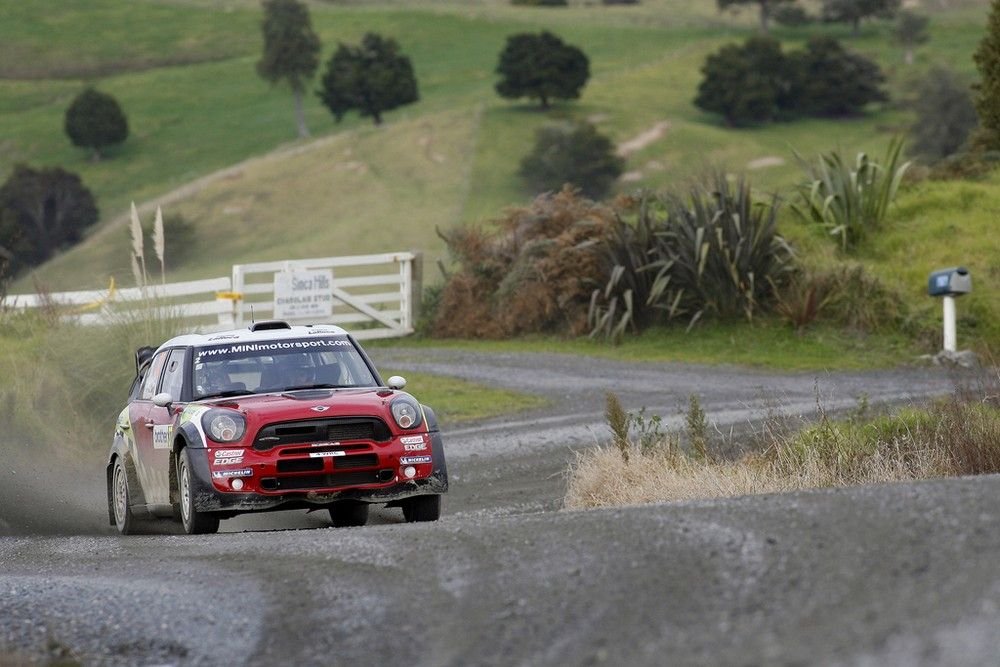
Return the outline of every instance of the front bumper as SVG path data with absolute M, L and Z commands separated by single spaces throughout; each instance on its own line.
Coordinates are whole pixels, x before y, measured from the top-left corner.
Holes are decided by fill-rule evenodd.
M 243 493 L 218 490 L 212 480 L 212 471 L 209 463 L 210 449 L 190 449 L 189 454 L 192 470 L 192 491 L 196 510 L 206 512 L 240 513 L 323 507 L 340 500 L 353 500 L 372 503 L 394 503 L 414 496 L 446 493 L 448 489 L 448 477 L 440 431 L 430 433 L 433 462 L 431 475 L 417 479 L 363 485 L 263 493 Z

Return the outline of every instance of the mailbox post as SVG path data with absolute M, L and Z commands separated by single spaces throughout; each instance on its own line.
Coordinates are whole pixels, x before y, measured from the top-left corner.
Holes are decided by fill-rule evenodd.
M 971 277 L 968 270 L 964 267 L 954 267 L 931 272 L 928 283 L 928 295 L 943 298 L 943 350 L 950 352 L 957 352 L 956 314 L 955 297 L 971 292 Z

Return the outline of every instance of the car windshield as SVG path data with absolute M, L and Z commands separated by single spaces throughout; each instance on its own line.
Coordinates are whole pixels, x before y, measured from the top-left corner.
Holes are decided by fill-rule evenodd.
M 192 359 L 193 399 L 318 388 L 377 387 L 377 382 L 359 352 L 346 336 L 333 336 L 258 342 L 239 342 L 196 348 Z

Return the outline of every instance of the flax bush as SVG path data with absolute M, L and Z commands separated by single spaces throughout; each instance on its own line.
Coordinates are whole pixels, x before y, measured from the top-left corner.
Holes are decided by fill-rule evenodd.
M 776 197 L 760 202 L 754 200 L 749 182 L 741 178 L 733 185 L 724 174 L 718 173 L 692 186 L 686 195 L 670 194 L 659 197 L 646 193 L 634 200 L 635 221 L 618 220 L 604 247 L 609 277 L 603 288 L 592 292 L 589 319 L 592 335 L 618 340 L 627 330 L 635 330 L 661 319 L 686 318 L 690 326 L 705 316 L 752 321 L 754 314 L 773 305 L 774 295 L 794 266 L 792 249 L 775 228 L 779 203 Z
M 881 164 L 863 152 L 858 153 L 853 165 L 837 150 L 821 154 L 816 162 L 811 164 L 802 162 L 809 178 L 798 189 L 799 201 L 791 207 L 804 221 L 822 225 L 834 236 L 839 238 L 842 250 L 849 251 L 861 245 L 866 237 L 882 225 L 910 163 L 899 163 L 903 142 L 895 138 L 890 144 Z

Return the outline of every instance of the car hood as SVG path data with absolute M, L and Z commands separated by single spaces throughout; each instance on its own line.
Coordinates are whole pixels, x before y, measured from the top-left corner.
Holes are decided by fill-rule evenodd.
M 353 416 L 367 415 L 386 416 L 389 402 L 402 393 L 382 388 L 363 388 L 359 389 L 323 389 L 261 394 L 223 398 L 207 401 L 202 404 L 230 408 L 253 414 L 262 421 L 317 418 L 348 415 Z

